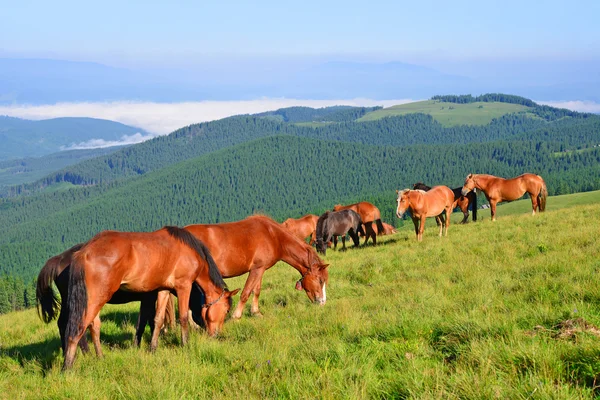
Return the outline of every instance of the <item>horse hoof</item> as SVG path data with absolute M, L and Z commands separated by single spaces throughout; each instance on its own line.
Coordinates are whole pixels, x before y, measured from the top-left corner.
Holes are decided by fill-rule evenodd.
M 259 311 L 255 312 L 253 312 L 252 315 L 253 317 L 257 317 L 261 318 L 264 317 L 262 313 Z

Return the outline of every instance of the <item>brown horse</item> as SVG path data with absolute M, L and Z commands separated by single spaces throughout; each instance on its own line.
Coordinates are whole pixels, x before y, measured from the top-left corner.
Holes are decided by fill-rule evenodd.
M 441 219 L 439 226 L 439 235 L 441 238 L 444 225 L 446 229 L 445 234 L 446 236 L 450 223 L 450 216 L 452 212 L 454 200 L 454 195 L 451 189 L 445 186 L 435 186 L 430 191 L 414 190 L 406 189 L 401 191 L 397 191 L 398 196 L 397 201 L 397 209 L 396 214 L 398 218 L 402 218 L 403 214 L 408 210 L 410 210 L 418 241 L 422 240 L 426 219 L 428 217 L 435 217 L 439 216 Z M 445 212 L 445 216 L 441 215 Z
M 261 289 L 263 273 L 279 261 L 283 261 L 295 268 L 302 276 L 295 286 L 298 290 L 304 289 L 311 301 L 320 304 L 326 304 L 326 285 L 328 281 L 327 265 L 317 255 L 312 247 L 296 237 L 281 225 L 266 216 L 254 215 L 241 221 L 218 224 L 207 224 L 189 225 L 184 227 L 209 248 L 216 262 L 223 277 L 227 278 L 239 276 L 249 272 L 248 278 L 241 293 L 240 300 L 232 316 L 235 320 L 241 318 L 245 304 L 252 292 L 254 295 L 251 310 L 252 314 L 260 316 L 258 302 Z
M 530 194 L 532 205 L 532 215 L 535 215 L 536 209 L 541 212 L 545 211 L 547 197 L 548 195 L 546 184 L 541 176 L 529 173 L 527 173 L 511 179 L 507 179 L 485 174 L 469 174 L 465 180 L 462 190 L 462 194 L 465 195 L 476 188 L 483 191 L 490 205 L 492 221 L 496 221 L 496 206 L 498 202 L 505 201 L 512 201 L 521 197 L 526 193 Z
M 370 237 L 371 239 L 372 237 L 373 245 L 376 245 L 377 241 L 376 237 L 377 235 L 371 223 L 375 222 L 379 232 L 383 232 L 384 230 L 381 220 L 379 209 L 374 205 L 368 202 L 360 202 L 344 206 L 338 204 L 334 206 L 333 211 L 339 211 L 347 209 L 350 209 L 358 213 L 365 227 L 365 246 Z
M 462 187 L 452 189 L 454 196 L 455 200 L 455 204 L 453 208 L 459 207 L 463 213 L 463 220 L 459 223 L 464 224 L 468 222 L 469 210 L 469 206 L 473 205 L 472 206 L 472 217 L 473 221 L 477 221 L 477 195 L 475 190 L 471 191 L 466 195 L 462 195 Z M 420 182 L 413 184 L 413 190 L 421 190 L 428 191 L 432 188 Z
M 99 233 L 73 255 L 70 267 L 67 301 L 68 309 L 68 318 L 65 335 L 67 344 L 63 370 L 69 369 L 72 365 L 76 354 L 76 348 L 87 327 L 91 325 L 91 335 L 94 342 L 98 340 L 100 328 L 99 311 L 119 289 L 126 291 L 142 293 L 159 291 L 156 321 L 158 326 L 162 325 L 169 290 L 174 290 L 179 298 L 179 314 L 182 333 L 182 344 L 186 344 L 188 336 L 188 303 L 193 283 L 197 283 L 205 293 L 207 303 L 202 310 L 202 315 L 209 334 L 214 335 L 221 329 L 231 305 L 231 298 L 237 291 L 229 292 L 208 249 L 198 240 L 186 230 L 175 227 L 166 227 L 154 232 L 141 233 L 106 231 Z M 156 348 L 158 333 L 158 329 L 154 329 L 151 348 Z
M 301 240 L 305 240 L 308 236 L 312 236 L 309 243 L 311 245 L 316 241 L 315 232 L 317 221 L 319 217 L 316 215 L 309 214 L 297 219 L 289 218 L 281 224 Z
M 378 230 L 378 234 L 383 235 L 389 235 L 397 233 L 397 230 L 391 225 L 387 223 L 383 222 L 382 224 L 384 229 L 383 233 Z

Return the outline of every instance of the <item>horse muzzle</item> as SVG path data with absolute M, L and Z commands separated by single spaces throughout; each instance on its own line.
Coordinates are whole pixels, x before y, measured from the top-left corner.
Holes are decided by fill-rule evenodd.
M 469 192 L 470 190 L 463 188 L 461 191 L 462 196 L 466 196 Z
M 401 219 L 403 217 L 404 213 L 405 212 L 399 213 L 401 212 L 396 212 L 396 214 L 397 218 Z

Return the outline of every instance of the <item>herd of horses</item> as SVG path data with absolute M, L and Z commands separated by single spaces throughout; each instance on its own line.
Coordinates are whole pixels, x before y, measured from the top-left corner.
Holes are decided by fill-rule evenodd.
M 295 286 L 297 290 L 304 290 L 311 302 L 325 305 L 328 279 L 328 266 L 316 252 L 324 254 L 332 241 L 334 248 L 340 235 L 344 249 L 346 234 L 351 237 L 355 246 L 359 246 L 359 234 L 376 245 L 378 235 L 394 233 L 394 227 L 382 222 L 379 209 L 367 201 L 344 206 L 338 205 L 320 216 L 308 215 L 298 219 L 289 219 L 280 224 L 265 215 L 254 215 L 238 222 L 190 225 L 183 227 L 166 226 L 154 232 L 128 232 L 102 231 L 87 242 L 76 245 L 47 261 L 38 276 L 36 296 L 40 317 L 48 324 L 60 312 L 57 322 L 64 356 L 63 371 L 73 366 L 78 345 L 84 353 L 90 351 L 84 334 L 88 329 L 97 355 L 101 357 L 99 312 L 106 303 L 117 304 L 140 300 L 140 309 L 134 343 L 139 347 L 146 325 L 150 325 L 151 335 L 150 350 L 156 350 L 158 343 L 158 336 L 167 316 L 175 314 L 171 293 L 178 297 L 178 313 L 181 330 L 181 344 L 187 343 L 189 320 L 205 328 L 209 335 L 214 336 L 220 331 L 232 306 L 232 299 L 240 290 L 229 291 L 224 279 L 249 273 L 233 315 L 233 319 L 241 318 L 246 303 L 252 294 L 251 313 L 260 316 L 259 299 L 264 272 L 281 260 L 296 269 L 301 275 Z M 469 206 L 473 211 L 473 220 L 477 219 L 477 198 L 474 190 L 482 190 L 490 204 L 492 220 L 496 218 L 496 204 L 501 201 L 513 201 L 528 193 L 532 201 L 533 213 L 545 210 L 547 190 L 543 179 L 539 175 L 527 174 L 511 179 L 470 174 L 462 187 L 452 190 L 445 186 L 428 187 L 419 182 L 413 188 L 398 191 L 396 215 L 400 218 L 408 211 L 414 223 L 417 240 L 422 240 L 426 217 L 435 217 L 439 227 L 439 235 L 447 234 L 452 210 L 459 206 L 465 215 L 462 223 L 467 222 Z M 53 291 L 53 284 L 57 286 L 60 297 Z

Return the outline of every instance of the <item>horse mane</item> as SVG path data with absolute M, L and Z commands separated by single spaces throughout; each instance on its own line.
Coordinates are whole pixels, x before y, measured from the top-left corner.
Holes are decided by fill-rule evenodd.
M 329 216 L 330 215 L 330 211 L 326 211 L 325 213 L 320 216 L 317 222 L 316 229 L 315 228 L 317 239 L 317 241 L 321 240 L 322 242 L 322 237 L 323 231 L 325 227 L 326 220 Z
M 185 229 L 174 226 L 165 226 L 164 229 L 173 237 L 179 240 L 186 245 L 196 251 L 199 256 L 207 262 L 209 269 L 209 278 L 215 285 L 222 289 L 227 289 L 227 286 L 208 248 L 199 240 L 193 235 Z

